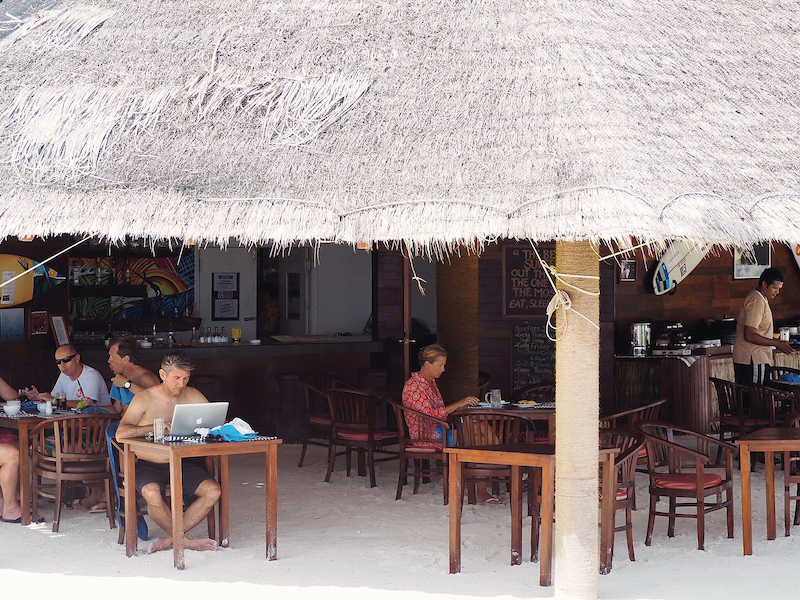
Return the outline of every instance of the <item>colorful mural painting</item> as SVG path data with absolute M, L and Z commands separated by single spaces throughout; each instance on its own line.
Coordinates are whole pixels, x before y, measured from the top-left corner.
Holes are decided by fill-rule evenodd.
M 190 317 L 194 304 L 194 276 L 195 266 L 193 253 L 184 253 L 179 263 L 175 258 L 70 258 L 70 278 L 73 286 L 106 286 L 96 297 L 87 292 L 73 296 L 70 301 L 70 320 L 114 320 Z

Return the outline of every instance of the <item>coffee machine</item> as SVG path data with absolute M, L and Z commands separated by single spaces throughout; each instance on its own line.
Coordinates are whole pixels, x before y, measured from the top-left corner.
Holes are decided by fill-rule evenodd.
M 691 349 L 687 347 L 690 339 L 684 328 L 682 323 L 677 321 L 665 321 L 658 324 L 659 326 L 654 348 L 652 354 L 656 356 L 682 356 L 691 354 Z

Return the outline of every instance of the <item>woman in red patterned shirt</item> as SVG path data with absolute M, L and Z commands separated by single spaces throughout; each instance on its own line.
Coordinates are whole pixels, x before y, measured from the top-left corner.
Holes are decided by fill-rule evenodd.
M 402 397 L 404 406 L 442 420 L 446 420 L 449 413 L 467 406 L 475 406 L 479 400 L 473 396 L 466 397 L 449 405 L 445 405 L 435 380 L 444 373 L 447 359 L 447 351 L 437 343 L 422 348 L 419 353 L 420 370 L 413 373 L 404 386 Z M 411 413 L 406 413 L 405 417 L 411 439 L 442 439 L 441 428 L 435 426 L 432 421 L 425 420 Z M 424 447 L 440 447 L 443 445 L 432 442 L 419 442 L 418 445 Z

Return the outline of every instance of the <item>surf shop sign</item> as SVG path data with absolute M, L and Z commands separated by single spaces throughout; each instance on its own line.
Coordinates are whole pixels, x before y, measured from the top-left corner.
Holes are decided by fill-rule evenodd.
M 503 301 L 503 316 L 515 318 L 545 317 L 548 303 L 553 295 L 552 287 L 531 245 L 504 245 L 502 249 L 502 279 Z M 539 254 L 546 264 L 555 265 L 555 245 L 537 245 Z

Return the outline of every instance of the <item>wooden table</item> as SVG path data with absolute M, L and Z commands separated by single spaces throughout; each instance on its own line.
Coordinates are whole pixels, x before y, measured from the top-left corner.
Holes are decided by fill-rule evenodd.
M 775 492 L 774 469 L 774 452 L 793 451 L 800 451 L 800 428 L 763 428 L 738 439 L 734 443 L 740 447 L 740 470 L 741 474 L 743 538 L 744 555 L 752 555 L 752 517 L 751 494 L 751 470 L 750 452 L 765 452 L 766 503 L 767 521 L 767 540 L 774 540 L 776 535 Z
M 458 409 L 452 414 L 468 414 L 472 411 L 479 410 L 498 410 L 534 421 L 538 421 L 547 422 L 548 434 L 548 438 L 541 441 L 545 444 L 554 444 L 555 418 L 555 408 L 536 408 L 535 405 L 525 405 L 525 408 L 520 407 L 513 404 L 506 404 L 499 408 L 494 408 L 482 406 Z
M 124 447 L 124 483 L 126 490 L 135 490 L 135 452 L 139 450 L 169 458 L 172 516 L 174 567 L 180 570 L 185 568 L 183 524 L 184 512 L 175 508 L 183 506 L 182 491 L 183 487 L 182 458 L 214 456 L 218 458 L 221 493 L 219 504 L 219 543 L 221 547 L 229 547 L 229 455 L 260 453 L 265 454 L 266 470 L 265 488 L 266 504 L 266 558 L 274 561 L 277 557 L 277 449 L 280 439 L 233 442 L 206 443 L 188 442 L 156 443 L 147 441 L 143 438 L 122 440 Z M 125 521 L 126 553 L 129 557 L 137 553 L 136 493 L 125 493 Z
M 58 411 L 51 415 L 43 416 L 30 416 L 10 417 L 0 412 L 0 427 L 17 430 L 19 442 L 19 468 L 20 502 L 22 512 L 21 519 L 22 525 L 29 525 L 31 521 L 31 466 L 30 443 L 30 431 L 45 419 L 58 417 L 70 414 L 70 412 Z
M 473 462 L 511 466 L 511 504 L 512 520 L 511 565 L 521 564 L 522 546 L 522 515 L 521 466 L 542 468 L 541 549 L 539 554 L 540 562 L 540 585 L 549 586 L 552 580 L 552 549 L 555 455 L 554 446 L 550 444 L 506 444 L 479 448 L 444 448 L 449 455 L 450 558 L 450 573 L 460 573 L 461 566 L 462 462 Z

